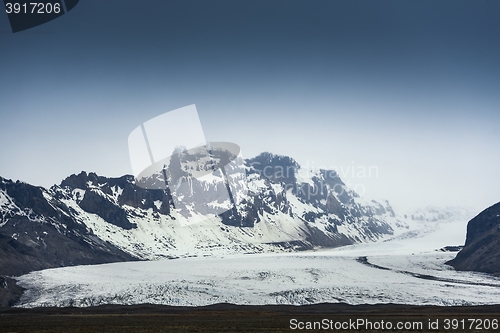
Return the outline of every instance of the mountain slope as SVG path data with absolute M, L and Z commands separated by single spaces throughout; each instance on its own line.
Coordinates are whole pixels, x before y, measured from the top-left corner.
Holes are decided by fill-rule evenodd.
M 496 274 L 500 274 L 500 202 L 483 211 L 469 222 L 467 228 L 467 236 L 465 246 L 457 255 L 456 258 L 448 262 L 451 266 L 458 270 L 475 271 Z
M 134 260 L 134 257 L 101 240 L 87 227 L 71 218 L 71 213 L 66 206 L 51 197 L 48 190 L 20 182 L 14 182 L 0 178 L 0 209 L 1 213 L 0 228 L 0 275 L 19 275 L 33 270 L 70 265 L 89 264 L 128 260 Z
M 74 219 L 88 227 L 102 239 L 133 255 L 145 259 L 196 255 L 285 251 L 309 249 L 319 246 L 334 247 L 360 242 L 374 241 L 393 232 L 392 222 L 397 220 L 391 206 L 374 202 L 363 203 L 357 194 L 347 188 L 334 171 L 320 171 L 303 176 L 299 165 L 291 158 L 264 153 L 246 163 L 249 192 L 236 209 L 196 224 L 190 224 L 187 218 L 172 208 L 170 195 L 161 190 L 145 190 L 135 185 L 135 180 L 130 176 L 112 179 L 84 173 L 77 176 L 73 175 L 51 190 L 61 203 L 72 209 Z M 100 212 L 95 209 L 104 205 L 100 202 L 106 202 L 110 207 Z

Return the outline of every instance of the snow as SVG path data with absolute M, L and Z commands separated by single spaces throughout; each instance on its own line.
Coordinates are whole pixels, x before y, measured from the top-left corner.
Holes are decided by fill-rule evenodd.
M 18 306 L 26 307 L 43 306 L 87 306 L 105 304 L 135 304 L 146 303 L 197 306 L 225 302 L 240 304 L 306 304 L 326 302 L 356 304 L 397 303 L 401 304 L 454 305 L 497 304 L 500 297 L 500 279 L 485 274 L 455 271 L 444 263 L 454 257 L 456 253 L 436 251 L 447 245 L 463 244 L 465 226 L 463 221 L 448 221 L 443 223 L 422 224 L 418 230 L 382 242 L 361 244 L 335 249 L 296 253 L 239 255 L 187 258 L 149 262 L 133 262 L 88 266 L 69 267 L 33 272 L 18 278 L 20 285 L 27 289 Z M 370 264 L 388 268 L 382 269 L 359 262 L 364 255 Z M 418 273 L 434 276 L 436 280 L 418 278 Z
M 17 215 L 26 217 L 29 221 L 39 223 L 46 223 L 47 221 L 45 217 L 34 213 L 33 209 L 29 208 L 25 208 L 22 210 L 17 206 L 12 198 L 4 191 L 0 189 L 0 227 L 4 226 L 11 218 Z M 44 196 L 44 197 L 51 206 L 54 207 L 48 199 L 45 192 L 41 192 Z
M 84 198 L 86 191 L 81 189 L 73 189 L 72 192 L 72 197 L 76 202 L 80 202 Z
M 158 200 L 154 201 L 154 204 L 157 209 L 160 210 L 162 206 L 162 201 Z
M 121 249 L 142 259 L 155 260 L 164 258 L 198 256 L 214 256 L 227 254 L 248 253 L 259 253 L 267 251 L 274 251 L 277 247 L 266 243 L 300 240 L 304 238 L 302 231 L 303 222 L 286 214 L 279 212 L 272 216 L 264 216 L 261 222 L 257 223 L 254 228 L 244 228 L 222 225 L 218 217 L 208 218 L 204 216 L 198 216 L 192 211 L 189 221 L 175 210 L 171 210 L 171 216 L 155 213 L 153 209 L 141 210 L 125 205 L 123 207 L 130 215 L 134 215 L 133 222 L 137 224 L 137 228 L 125 230 L 106 221 L 97 215 L 85 212 L 75 201 L 67 199 L 61 200 L 75 212 L 75 218 L 88 227 L 101 239 L 111 243 Z M 157 207 L 162 203 L 159 201 L 154 203 Z M 193 223 L 198 217 L 199 223 Z
M 120 187 L 116 185 L 111 188 L 112 192 L 111 198 L 115 204 L 119 204 L 118 203 L 119 198 L 123 192 L 123 189 Z M 83 199 L 83 196 L 82 197 Z
M 313 206 L 312 204 L 303 202 L 299 200 L 295 194 L 294 194 L 292 189 L 288 189 L 286 193 L 289 204 L 295 209 L 293 210 L 298 216 L 302 216 L 302 215 L 307 212 L 311 212 L 320 213 L 321 209 Z
M 1 216 L 0 223 L 0 227 L 4 226 L 8 221 L 13 216 L 21 211 L 19 207 L 17 207 L 10 196 L 3 190 L 0 190 L 0 212 Z
M 260 179 L 262 178 L 254 179 L 258 176 L 256 175 L 250 175 L 249 177 L 252 181 L 248 183 L 248 189 L 252 192 L 257 193 L 262 190 L 267 188 L 266 181 L 265 179 Z
M 306 183 L 312 186 L 314 186 L 314 181 L 311 179 L 319 173 L 303 168 L 299 168 L 298 170 L 297 168 L 295 175 L 297 180 L 297 184 L 301 184 Z

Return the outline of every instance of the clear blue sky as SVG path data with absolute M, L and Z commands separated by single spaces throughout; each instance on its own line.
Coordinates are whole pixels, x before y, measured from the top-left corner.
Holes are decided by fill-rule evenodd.
M 0 14 L 0 84 L 1 146 L 0 175 L 47 187 L 82 169 L 113 177 L 131 172 L 127 144 L 128 134 L 141 123 L 162 113 L 196 103 L 208 141 L 232 141 L 239 144 L 247 158 L 266 151 L 292 156 L 304 165 L 342 167 L 345 180 L 365 186 L 365 196 L 388 199 L 399 207 L 416 207 L 426 205 L 465 205 L 481 209 L 500 200 L 500 129 L 500 1 L 165 1 L 113 1 L 85 0 L 64 16 L 41 26 L 15 34 L 11 33 L 6 15 Z M 351 170 L 376 166 L 379 173 L 369 178 L 353 177 Z

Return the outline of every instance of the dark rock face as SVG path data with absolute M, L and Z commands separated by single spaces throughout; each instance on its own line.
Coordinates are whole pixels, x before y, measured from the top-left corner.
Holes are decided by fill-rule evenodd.
M 112 224 L 120 227 L 124 229 L 129 230 L 136 227 L 136 225 L 128 221 L 126 212 L 120 207 L 112 203 L 105 198 L 101 196 L 95 192 L 90 190 L 91 191 L 86 191 L 83 200 L 78 204 L 81 208 L 90 213 L 96 214 L 102 218 L 106 221 Z
M 248 160 L 247 163 L 251 167 L 253 171 L 259 173 L 263 177 L 274 183 L 278 183 L 282 182 L 287 185 L 295 185 L 296 180 L 296 176 L 295 172 L 299 167 L 298 163 L 290 157 L 276 155 L 266 152 Z
M 447 263 L 458 270 L 471 271 L 475 271 L 494 274 L 500 274 L 500 202 L 483 211 L 468 223 L 466 242 L 464 248 L 457 254 L 456 258 Z
M 122 206 L 125 205 L 135 208 L 147 209 L 151 208 L 156 211 L 162 214 L 168 215 L 170 211 L 171 198 L 162 190 L 145 189 L 135 185 L 135 181 L 133 176 L 127 175 L 117 178 L 110 178 L 99 176 L 94 173 L 81 172 L 79 175 L 72 175 L 62 181 L 59 188 L 64 189 L 75 189 L 88 190 L 97 189 L 106 195 L 113 195 L 113 189 L 120 188 L 122 191 L 114 205 L 115 207 L 107 207 L 114 213 L 108 213 L 105 209 L 98 207 L 97 201 L 104 204 L 100 198 L 92 194 L 86 199 L 84 198 L 79 204 L 84 210 L 98 215 L 110 223 L 126 228 L 133 228 L 129 221 L 125 221 L 124 212 L 116 210 Z M 154 201 L 162 201 L 161 209 L 155 208 Z M 110 201 L 101 196 L 102 200 Z M 89 191 L 97 195 L 97 192 Z
M 22 296 L 23 288 L 17 285 L 15 280 L 11 278 L 4 276 L 0 276 L 0 307 L 9 307 L 14 306 L 18 299 Z

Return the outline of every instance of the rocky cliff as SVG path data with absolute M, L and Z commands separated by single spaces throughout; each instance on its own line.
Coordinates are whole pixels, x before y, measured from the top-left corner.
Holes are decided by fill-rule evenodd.
M 447 263 L 451 265 L 457 270 L 476 271 L 500 275 L 500 203 L 497 203 L 482 212 L 471 220 L 468 224 L 466 242 L 464 248 L 457 254 L 456 258 Z

